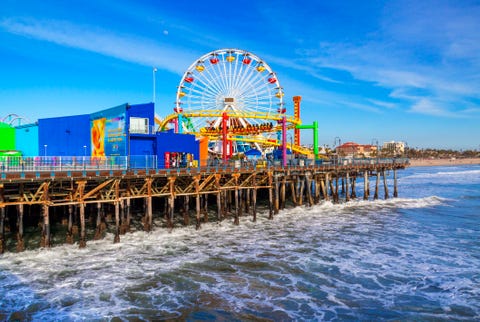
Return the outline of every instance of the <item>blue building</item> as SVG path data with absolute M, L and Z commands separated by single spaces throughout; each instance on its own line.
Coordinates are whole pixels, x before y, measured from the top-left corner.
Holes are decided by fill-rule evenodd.
M 90 116 L 86 114 L 84 115 L 69 116 L 41 119 L 38 120 L 38 155 L 43 156 L 82 156 L 89 155 L 90 143 Z
M 38 123 L 30 123 L 32 124 L 27 124 L 15 126 L 15 132 L 16 140 L 15 144 L 16 146 L 16 150 L 21 151 L 23 156 L 39 156 L 38 141 L 39 143 L 38 134 Z
M 78 157 L 83 156 L 99 158 L 116 156 L 123 157 L 128 157 L 130 167 L 139 168 L 157 166 L 161 168 L 165 166 L 165 158 L 167 154 L 192 161 L 202 158 L 206 160 L 208 153 L 206 144 L 200 145 L 204 141 L 197 140 L 194 135 L 182 134 L 176 134 L 170 131 L 156 133 L 154 103 L 130 105 L 126 103 L 90 114 L 39 119 L 38 126 L 26 126 L 17 130 L 21 133 L 18 145 L 26 156 L 65 156 Z M 205 146 L 204 153 L 200 155 L 200 146 Z
M 176 156 L 178 159 L 176 163 L 178 167 L 180 161 L 187 162 L 189 161 L 183 159 L 188 155 L 190 155 L 191 160 L 201 160 L 200 151 L 200 140 L 196 139 L 195 135 L 187 134 L 178 134 L 171 131 L 157 133 L 156 138 L 157 143 L 156 152 L 159 168 L 165 168 L 171 166 L 166 164 Z

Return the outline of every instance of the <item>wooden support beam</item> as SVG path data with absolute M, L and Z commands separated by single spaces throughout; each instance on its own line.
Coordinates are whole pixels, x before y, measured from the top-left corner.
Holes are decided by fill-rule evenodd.
M 382 171 L 382 172 L 384 188 L 385 199 L 388 199 L 389 197 L 388 184 L 387 186 L 386 173 L 384 168 Z
M 398 197 L 398 193 L 397 180 L 397 173 L 396 169 L 393 169 L 394 183 L 394 190 L 393 197 L 396 198 Z
M 175 197 L 176 191 L 175 186 L 175 182 L 177 178 L 174 176 L 172 176 L 168 178 L 169 182 L 169 199 L 168 197 L 169 203 L 169 210 L 167 222 L 167 226 L 170 230 L 171 231 L 173 229 L 174 225 L 173 218 L 174 220 L 174 213 Z M 196 190 L 198 191 L 198 187 L 200 178 L 200 176 L 195 176 L 194 178 L 196 186 Z
M 305 180 L 306 194 L 308 205 L 309 207 L 313 206 L 313 199 L 312 195 L 311 182 L 309 179 L 309 178 L 307 174 L 305 176 Z
M 257 199 L 257 191 L 256 180 L 256 176 L 253 176 L 252 181 L 252 200 L 251 198 L 252 206 L 252 218 L 253 222 L 256 222 L 256 213 L 257 207 L 256 203 Z
M 330 190 L 332 197 L 334 203 L 338 203 L 337 198 L 334 187 L 333 186 L 333 179 L 331 180 L 329 180 L 329 184 Z
M 220 174 L 215 174 L 215 187 L 217 191 L 216 193 L 217 201 L 217 218 L 220 222 L 222 220 L 223 208 L 222 198 L 221 181 L 222 175 Z
M 377 169 L 376 176 L 376 180 L 374 196 L 374 200 L 377 200 L 379 195 L 379 187 L 380 177 L 380 173 Z
M 152 201 L 153 203 L 152 196 L 152 186 L 153 178 L 149 177 L 145 179 L 147 197 L 146 198 L 146 209 L 144 223 L 144 230 L 149 233 L 152 229 L 153 221 L 153 212 Z
M 339 176 L 338 172 L 336 172 L 335 177 L 335 190 L 334 197 L 335 203 L 338 203 L 339 201 L 339 179 L 338 175 Z
M 43 219 L 42 230 L 42 234 L 40 243 L 40 247 L 50 248 L 51 244 L 50 225 L 49 210 L 49 206 L 47 203 L 43 203 L 45 204 L 42 204 L 42 213 Z
M 320 183 L 321 188 L 324 200 L 327 201 L 329 200 L 328 192 L 327 191 L 327 187 L 325 183 L 325 180 L 321 180 Z
M 126 216 L 125 207 L 125 201 L 124 199 L 120 199 L 120 234 L 123 235 L 127 232 Z
M 189 206 L 190 198 L 188 195 L 184 197 L 183 211 L 184 213 L 184 225 L 187 226 L 188 226 L 190 221 L 189 212 Z
M 119 206 L 120 201 L 118 200 L 114 202 L 115 212 L 115 230 L 114 243 L 116 243 L 120 242 L 120 204 Z
M 69 206 L 68 204 L 68 222 L 66 236 L 66 243 L 69 244 L 73 244 L 73 215 L 74 205 L 70 204 Z
M 204 222 L 207 223 L 208 221 L 208 194 L 203 194 L 202 199 L 203 197 L 203 206 Z
M 273 174 L 270 170 L 268 173 L 268 181 L 269 189 L 268 187 L 269 197 L 269 215 L 268 219 L 273 219 Z
M 303 205 L 304 187 L 305 189 L 304 178 L 301 178 L 301 176 L 297 176 L 299 183 L 298 181 L 299 188 L 299 192 L 297 197 L 298 203 L 299 206 Z
M 347 170 L 345 177 L 345 183 L 346 187 L 345 192 L 345 200 L 346 202 L 350 201 L 350 189 L 349 191 L 350 175 L 348 171 Z
M 351 187 L 352 191 L 351 196 L 353 199 L 356 199 L 357 195 L 356 197 L 356 185 L 357 173 L 355 172 L 353 177 L 351 179 Z
M 102 206 L 100 202 L 98 202 L 97 205 L 96 223 L 95 227 L 95 231 L 94 240 L 98 240 L 102 238 L 103 233 L 102 228 Z
M 239 205 L 239 212 L 238 216 L 242 218 L 244 206 L 244 189 L 238 189 Z
M 325 185 L 324 183 L 325 189 L 324 188 L 325 194 L 325 200 L 329 200 L 329 195 L 330 195 L 328 191 L 328 190 L 330 186 L 330 174 L 327 172 L 325 175 Z
M 369 182 L 368 172 L 366 169 L 364 172 L 364 195 L 363 199 L 366 200 L 368 200 L 368 198 L 369 188 L 368 190 Z
M 131 200 L 130 196 L 127 195 L 127 196 L 125 200 L 125 210 L 126 218 L 125 227 L 126 232 L 130 232 L 131 216 Z M 150 206 L 149 206 L 147 202 L 147 213 L 149 208 L 151 209 L 151 197 L 149 201 L 150 205 Z M 149 199 L 149 197 L 146 198 Z
M 235 211 L 234 222 L 235 225 L 239 225 L 239 205 L 239 191 L 238 187 L 235 187 L 234 192 Z
M 291 178 L 290 185 L 291 195 L 292 199 L 292 203 L 296 206 L 298 205 L 297 201 L 296 182 L 296 176 L 294 176 Z
M 320 183 L 318 179 L 320 179 L 317 177 L 313 177 L 315 190 L 314 195 L 314 203 L 317 204 L 319 203 L 320 199 Z
M 240 175 L 239 173 L 233 173 L 232 176 L 234 180 L 234 194 L 235 210 L 234 223 L 235 225 L 239 225 L 239 218 L 240 214 L 239 203 L 239 186 L 238 182 Z
M 200 218 L 201 214 L 201 207 L 200 194 L 197 194 L 196 197 L 196 229 L 199 229 L 201 226 Z
M 245 205 L 245 212 L 247 215 L 250 214 L 251 192 L 251 188 L 246 188 L 248 189 L 245 189 L 244 197 L 245 201 L 244 203 Z
M 217 220 L 220 221 L 223 219 L 222 216 L 222 194 L 221 190 L 218 190 L 216 194 L 217 206 Z
M 281 186 L 280 191 L 280 208 L 283 210 L 285 208 L 286 196 L 286 174 L 284 174 L 282 178 Z
M 85 217 L 85 205 L 84 203 L 80 203 L 79 205 L 80 215 L 80 231 L 79 248 L 85 248 L 86 246 L 86 236 Z
M 275 175 L 274 178 L 274 214 L 278 214 L 279 212 L 280 201 L 279 192 L 279 184 L 278 175 Z
M 19 204 L 17 207 L 18 216 L 17 221 L 17 244 L 16 248 L 17 252 L 21 252 L 25 250 L 24 241 L 24 225 L 23 221 L 24 213 L 24 204 Z

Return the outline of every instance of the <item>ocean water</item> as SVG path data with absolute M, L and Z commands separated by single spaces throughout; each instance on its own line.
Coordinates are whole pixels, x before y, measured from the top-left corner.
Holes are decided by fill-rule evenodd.
M 357 200 L 337 205 L 325 201 L 313 207 L 300 207 L 282 211 L 271 221 L 264 212 L 254 224 L 249 217 L 242 217 L 239 226 L 232 225 L 232 220 L 204 224 L 198 232 L 194 227 L 175 228 L 171 233 L 159 227 L 151 233 L 137 232 L 122 235 L 120 244 L 113 244 L 111 235 L 100 241 L 88 241 L 86 249 L 79 249 L 77 244 L 0 255 L 0 320 L 72 321 L 191 320 L 248 321 L 370 321 L 374 320 L 469 321 L 480 319 L 480 166 L 411 168 L 398 172 L 399 198 L 374 201 Z

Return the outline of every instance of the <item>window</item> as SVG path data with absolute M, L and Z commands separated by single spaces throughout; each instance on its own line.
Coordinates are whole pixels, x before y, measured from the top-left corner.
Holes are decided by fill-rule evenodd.
M 139 134 L 148 134 L 149 132 L 149 120 L 148 118 L 130 117 L 130 133 Z

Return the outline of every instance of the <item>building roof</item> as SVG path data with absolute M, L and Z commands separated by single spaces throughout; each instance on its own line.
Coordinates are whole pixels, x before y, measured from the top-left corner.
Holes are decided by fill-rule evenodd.
M 338 148 L 342 149 L 343 148 L 348 148 L 360 146 L 360 144 L 353 142 L 348 142 L 344 143 L 344 144 L 337 147 Z

